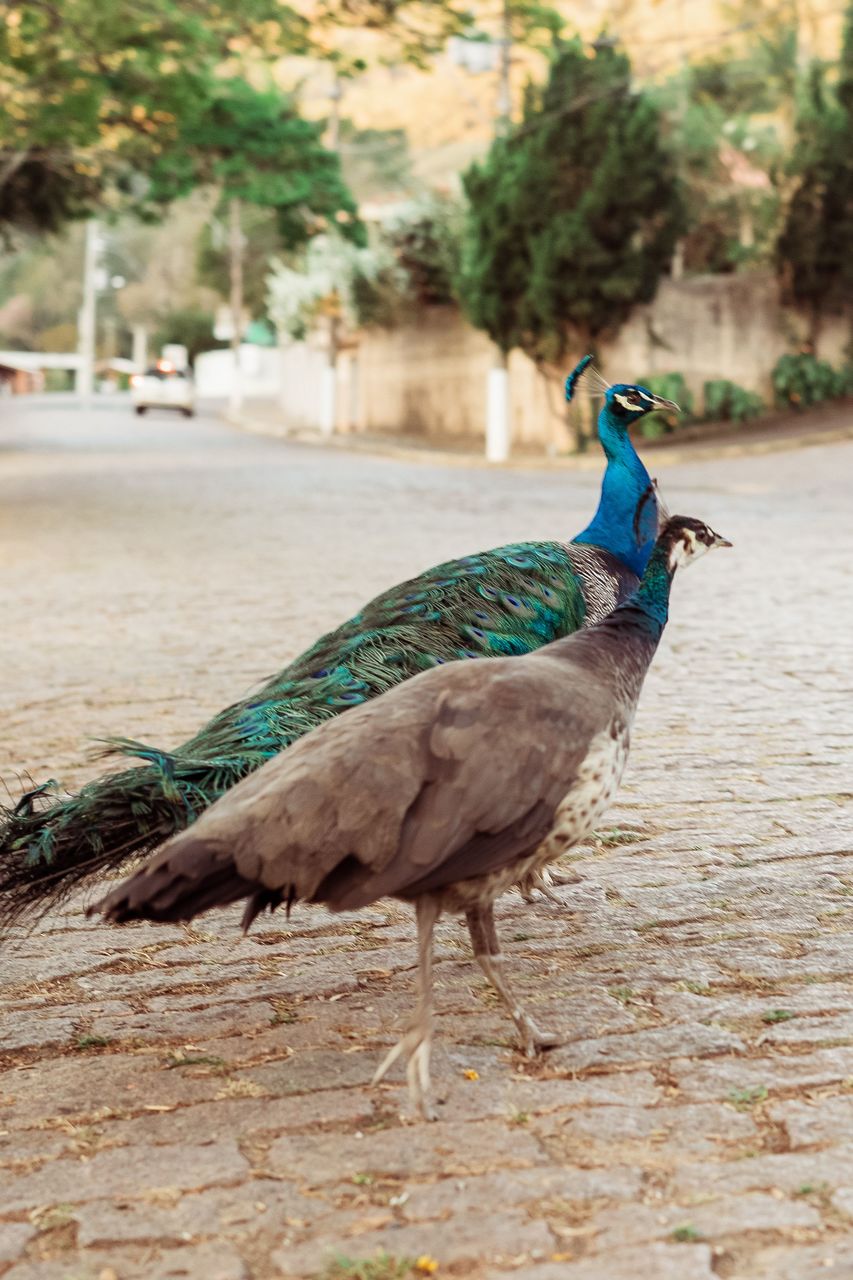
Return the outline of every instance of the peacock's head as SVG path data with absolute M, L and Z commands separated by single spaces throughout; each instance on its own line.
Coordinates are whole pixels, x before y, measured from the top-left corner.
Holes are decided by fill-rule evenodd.
M 634 421 L 655 410 L 666 410 L 680 412 L 679 406 L 674 402 L 657 395 L 644 386 L 635 384 L 608 384 L 599 372 L 591 366 L 593 355 L 585 355 L 566 379 L 565 389 L 566 399 L 572 401 L 581 377 L 588 371 L 596 380 L 603 398 L 610 422 L 627 429 Z
M 667 519 L 658 536 L 657 547 L 665 553 L 668 570 L 674 573 L 677 568 L 687 566 L 711 549 L 722 547 L 731 547 L 732 543 L 714 531 L 702 521 L 689 517 L 676 515 Z
M 674 402 L 657 395 L 644 386 L 631 384 L 618 384 L 608 387 L 604 394 L 604 399 L 611 418 L 628 426 L 646 414 L 655 410 L 667 410 L 680 412 L 679 406 Z

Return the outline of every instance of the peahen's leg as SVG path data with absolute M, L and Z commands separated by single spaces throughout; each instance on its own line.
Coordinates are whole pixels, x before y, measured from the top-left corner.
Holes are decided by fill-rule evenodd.
M 561 1036 L 541 1031 L 516 999 L 505 973 L 494 921 L 493 906 L 490 902 L 487 906 L 476 907 L 465 913 L 475 957 L 487 977 L 506 1005 L 521 1037 L 522 1048 L 527 1057 L 534 1057 L 538 1051 L 562 1043 Z
M 429 1069 L 433 1010 L 432 987 L 432 950 L 434 926 L 440 913 L 437 900 L 428 894 L 417 899 L 416 910 L 418 945 L 418 967 L 416 983 L 417 1004 L 414 1017 L 406 1033 L 385 1057 L 374 1075 L 372 1083 L 377 1085 L 400 1055 L 406 1055 L 408 1084 L 413 1105 L 428 1121 L 438 1118 L 429 1098 L 431 1086 Z

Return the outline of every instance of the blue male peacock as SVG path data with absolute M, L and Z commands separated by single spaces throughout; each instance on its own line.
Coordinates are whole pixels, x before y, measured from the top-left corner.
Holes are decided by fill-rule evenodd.
M 654 408 L 676 407 L 640 386 L 604 384 L 604 399 L 597 430 L 607 459 L 599 504 L 591 523 L 571 542 L 527 542 L 512 544 L 439 565 L 375 598 L 350 620 L 324 636 L 256 692 L 218 713 L 195 735 L 171 753 L 124 738 L 111 742 L 114 747 L 147 763 L 87 783 L 77 795 L 50 802 L 51 782 L 29 792 L 5 815 L 0 832 L 0 921 L 7 926 L 23 916 L 42 914 L 79 884 L 106 870 L 114 870 L 184 828 L 234 784 L 318 724 L 435 665 L 460 659 L 524 654 L 601 618 L 633 592 L 649 558 L 658 531 L 658 505 L 651 481 L 629 438 L 629 426 Z M 585 357 L 566 381 L 566 396 L 570 400 L 591 357 Z

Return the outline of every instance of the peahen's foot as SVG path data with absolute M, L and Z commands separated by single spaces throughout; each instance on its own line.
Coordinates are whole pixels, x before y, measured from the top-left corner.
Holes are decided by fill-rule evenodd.
M 522 1010 L 517 1010 L 512 1015 L 518 1029 L 522 1052 L 529 1059 L 535 1058 L 540 1052 L 556 1047 L 565 1042 L 565 1038 L 559 1034 L 542 1031 L 530 1016 Z
M 548 868 L 532 872 L 517 883 L 523 901 L 528 904 L 536 903 L 535 890 L 548 901 L 562 908 L 566 906 L 565 901 L 553 890 L 552 886 L 580 883 L 583 878 L 575 874 L 558 875 Z
M 413 1106 L 425 1120 L 432 1121 L 438 1117 L 430 1099 L 431 1089 L 430 1068 L 431 1032 L 416 1024 L 393 1046 L 377 1069 L 371 1081 L 373 1086 L 379 1083 L 400 1056 L 405 1055 L 407 1063 L 407 1076 L 410 1096 Z

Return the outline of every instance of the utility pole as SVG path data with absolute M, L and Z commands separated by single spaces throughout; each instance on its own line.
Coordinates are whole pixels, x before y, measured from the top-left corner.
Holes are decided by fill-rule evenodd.
M 340 340 L 340 319 L 332 310 L 328 317 L 327 342 L 327 361 L 323 373 L 319 422 L 321 434 L 325 436 L 334 435 L 337 424 L 337 402 L 338 360 Z M 330 92 L 331 108 L 328 131 L 328 148 L 338 153 L 340 142 L 340 104 L 343 93 L 341 78 L 335 65 L 333 75 L 333 84 Z
M 684 136 L 689 106 L 689 73 L 688 33 L 684 0 L 679 0 L 678 13 L 680 40 L 680 65 L 678 79 L 677 117 L 682 134 L 678 152 L 677 163 L 681 179 L 685 180 L 686 176 L 683 158 L 684 152 Z M 676 243 L 671 264 L 671 278 L 676 281 L 683 278 L 685 249 L 683 236 Z
M 78 322 L 78 351 L 82 359 L 77 375 L 76 389 L 81 401 L 86 402 L 91 399 L 94 388 L 94 371 L 96 340 L 96 288 L 97 258 L 99 247 L 99 227 L 96 219 L 91 219 L 86 223 L 83 275 L 83 299 Z
M 241 360 L 241 348 L 243 317 L 243 268 L 244 240 L 241 221 L 241 204 L 239 198 L 233 197 L 229 203 L 230 224 L 229 230 L 230 300 L 231 322 L 232 330 L 230 342 L 233 361 L 233 375 L 229 405 L 230 413 L 239 413 L 243 404 L 243 394 Z
M 512 102 L 510 73 L 511 69 L 512 34 L 512 23 L 511 0 L 503 0 L 501 20 L 498 90 L 496 106 L 496 135 L 501 135 L 507 132 L 511 123 Z
M 499 463 L 507 461 L 510 453 L 511 437 L 510 392 L 508 354 L 495 346 L 495 362 L 488 375 L 485 454 L 487 461 Z M 512 20 L 511 0 L 503 0 L 501 19 L 501 36 L 499 42 L 498 88 L 496 104 L 495 137 L 507 136 L 511 126 L 512 106 L 511 88 Z

